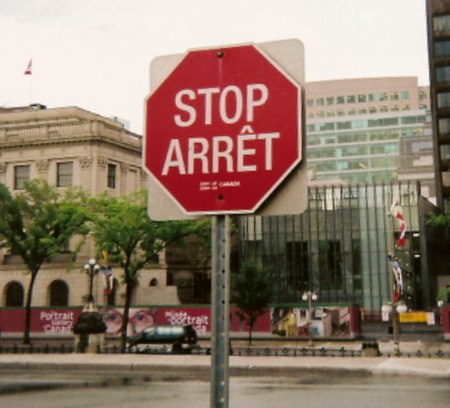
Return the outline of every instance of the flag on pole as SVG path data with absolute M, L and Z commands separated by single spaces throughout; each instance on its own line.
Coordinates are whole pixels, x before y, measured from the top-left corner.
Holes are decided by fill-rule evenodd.
M 402 269 L 397 259 L 392 256 L 388 255 L 389 262 L 391 267 L 394 278 L 393 281 L 394 285 L 392 289 L 393 291 L 393 298 L 392 300 L 397 303 L 400 299 L 404 291 L 403 276 Z
M 32 73 L 32 60 L 31 58 L 26 69 L 24 72 L 24 75 L 31 75 Z
M 406 241 L 406 223 L 403 216 L 401 207 L 396 200 L 392 205 L 391 208 L 391 212 L 394 217 L 398 219 L 400 230 L 400 236 L 395 246 L 398 248 L 402 248 L 405 245 Z

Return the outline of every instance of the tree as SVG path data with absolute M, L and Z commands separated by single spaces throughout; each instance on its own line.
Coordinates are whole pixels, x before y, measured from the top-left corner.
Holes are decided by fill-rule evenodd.
M 11 253 L 20 256 L 24 263 L 30 276 L 29 284 L 26 297 L 26 307 L 23 343 L 30 344 L 31 309 L 34 285 L 41 267 L 45 263 L 51 261 L 53 257 L 66 247 L 71 237 L 85 232 L 86 213 L 82 204 L 82 194 L 70 190 L 63 195 L 59 194 L 55 187 L 49 185 L 45 180 L 37 179 L 25 183 L 24 191 L 14 197 L 6 186 L 0 183 L 0 247 L 9 249 Z M 82 241 L 74 251 L 74 255 L 78 251 Z
M 255 324 L 259 316 L 263 315 L 269 305 L 272 295 L 272 288 L 268 271 L 260 267 L 254 262 L 250 260 L 243 261 L 240 271 L 232 276 L 232 301 L 238 308 L 237 314 L 240 320 L 245 322 L 249 327 L 249 344 L 252 344 L 252 335 Z
M 128 322 L 132 291 L 138 282 L 140 271 L 151 263 L 157 261 L 159 253 L 168 246 L 192 234 L 205 238 L 205 230 L 210 228 L 208 220 L 159 222 L 150 220 L 147 211 L 146 192 L 140 192 L 128 196 L 112 197 L 105 194 L 96 197 L 91 200 L 92 216 L 92 232 L 99 251 L 106 251 L 109 260 L 123 268 L 123 282 L 125 286 L 125 301 L 121 331 L 121 351 L 125 353 L 126 347 Z

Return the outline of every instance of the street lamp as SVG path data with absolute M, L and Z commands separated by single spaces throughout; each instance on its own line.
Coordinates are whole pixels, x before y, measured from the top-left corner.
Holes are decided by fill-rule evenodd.
M 314 345 L 313 338 L 313 330 L 312 323 L 313 311 L 313 307 L 312 302 L 313 302 L 317 301 L 318 297 L 316 293 L 314 292 L 309 291 L 303 293 L 302 298 L 303 301 L 308 302 L 308 329 L 309 327 L 308 333 L 309 337 L 308 346 L 312 346 Z
M 92 303 L 94 302 L 93 293 L 93 280 L 94 274 L 95 274 L 100 270 L 100 266 L 97 264 L 95 259 L 91 259 L 84 265 L 84 269 L 89 275 L 89 288 L 88 303 Z
M 404 313 L 407 311 L 407 307 L 402 300 L 398 302 L 388 302 L 384 304 L 381 308 L 382 313 L 390 316 L 391 317 L 393 333 L 394 349 L 394 353 L 397 357 L 400 355 L 399 334 L 400 330 L 399 329 L 399 313 Z

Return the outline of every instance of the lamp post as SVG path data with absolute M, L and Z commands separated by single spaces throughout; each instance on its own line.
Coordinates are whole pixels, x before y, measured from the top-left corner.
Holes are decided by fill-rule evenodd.
M 84 269 L 89 275 L 89 288 L 88 303 L 94 303 L 93 292 L 93 280 L 94 274 L 95 274 L 100 270 L 100 266 L 97 264 L 95 259 L 91 259 L 84 265 Z
M 308 335 L 309 337 L 308 346 L 312 346 L 314 345 L 313 338 L 313 330 L 312 323 L 313 311 L 313 307 L 312 303 L 316 301 L 317 301 L 318 297 L 316 293 L 314 292 L 308 291 L 303 293 L 302 298 L 303 301 L 308 302 Z
M 395 355 L 398 356 L 400 355 L 400 351 L 399 336 L 400 332 L 399 327 L 399 313 L 403 313 L 407 311 L 407 307 L 402 300 L 398 302 L 388 302 L 384 304 L 381 309 L 382 314 L 389 314 L 391 318 L 393 332 L 394 352 Z

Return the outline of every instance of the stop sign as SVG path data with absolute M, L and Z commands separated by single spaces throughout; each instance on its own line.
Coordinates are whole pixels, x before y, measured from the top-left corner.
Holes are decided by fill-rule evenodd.
M 197 50 L 188 52 L 170 74 L 147 98 L 145 104 L 146 123 L 145 128 L 144 165 L 151 175 L 187 214 L 253 213 L 301 161 L 301 91 L 299 85 L 270 60 L 255 44 L 217 49 Z

